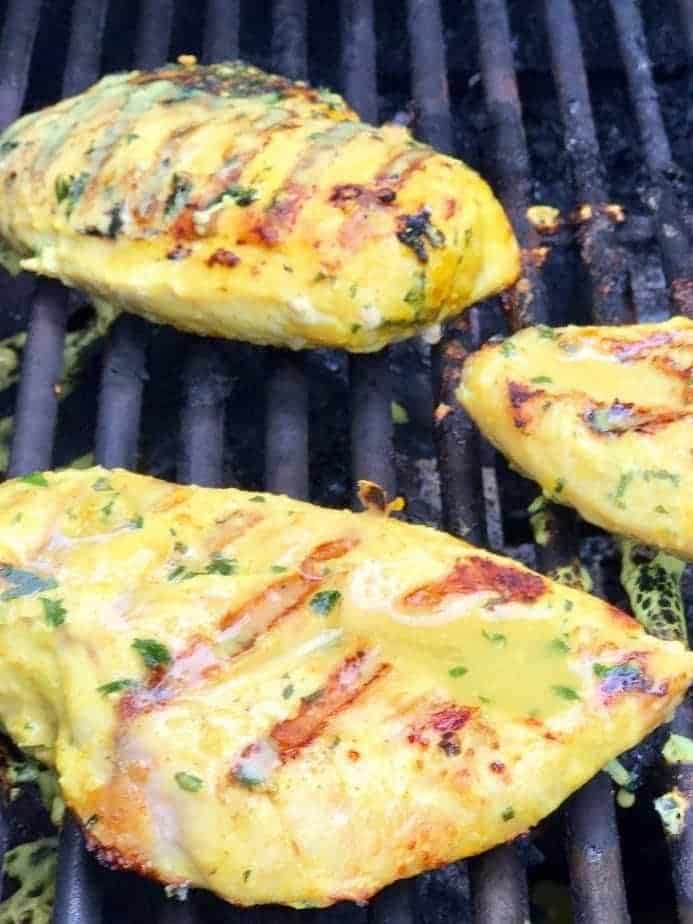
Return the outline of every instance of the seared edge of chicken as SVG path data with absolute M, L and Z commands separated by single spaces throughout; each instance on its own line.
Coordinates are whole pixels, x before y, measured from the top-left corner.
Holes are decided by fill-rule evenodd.
M 665 549 L 689 559 L 693 558 L 693 320 L 677 317 L 662 323 L 608 327 L 528 328 L 500 343 L 489 343 L 465 361 L 458 398 L 487 438 L 529 477 L 538 481 L 546 495 L 555 501 L 575 507 L 585 519 L 606 529 Z
M 435 324 L 514 281 L 519 271 L 519 251 L 505 214 L 486 183 L 464 164 L 414 140 L 405 127 L 364 125 L 338 95 L 267 73 L 238 61 L 203 66 L 188 63 L 108 76 L 80 95 L 19 119 L 0 137 L 0 232 L 6 262 L 59 279 L 115 306 L 198 333 L 293 347 L 335 346 L 369 352 Z
M 173 884 L 203 886 L 240 905 L 267 902 L 322 906 L 344 898 L 365 900 L 391 881 L 485 850 L 530 828 L 607 762 L 669 716 L 693 677 L 693 657 L 680 644 L 649 638 L 632 618 L 596 599 L 442 533 L 378 516 L 323 509 L 283 497 L 180 486 L 125 472 L 96 469 L 32 475 L 0 486 L 0 716 L 18 744 L 57 766 L 64 799 L 84 824 L 92 850 L 110 866 L 134 869 Z

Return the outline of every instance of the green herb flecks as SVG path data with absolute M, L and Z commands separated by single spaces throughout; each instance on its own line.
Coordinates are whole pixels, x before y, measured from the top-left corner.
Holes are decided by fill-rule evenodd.
M 273 573 L 285 573 L 288 569 L 284 566 L 278 565 L 272 565 L 269 570 Z
M 189 177 L 174 172 L 171 179 L 171 188 L 164 207 L 164 217 L 170 218 L 176 215 L 187 203 L 192 187 L 192 183 Z
M 507 643 L 507 638 L 504 634 L 495 632 L 490 632 L 486 630 L 482 630 L 482 636 L 488 641 L 493 644 L 497 646 L 504 647 Z
M 552 340 L 556 338 L 557 334 L 554 328 L 544 325 L 537 325 L 536 329 L 538 336 L 542 339 L 547 339 Z
M 328 615 L 339 602 L 341 599 L 341 595 L 340 591 L 332 589 L 317 592 L 311 599 L 309 603 L 310 608 L 316 613 L 321 616 Z
M 19 477 L 19 481 L 35 486 L 48 487 L 48 481 L 43 473 L 39 471 L 36 471 Z
M 83 172 L 78 175 L 60 176 L 56 177 L 54 188 L 55 196 L 58 204 L 66 203 L 66 214 L 69 217 L 87 185 L 90 178 L 89 173 Z
M 683 561 L 663 551 L 642 545 L 631 539 L 620 539 L 621 555 L 621 582 L 627 593 L 634 616 L 649 633 L 665 640 L 687 641 L 687 630 L 682 589 L 682 582 L 685 565 Z
M 534 537 L 535 543 L 539 545 L 544 546 L 548 544 L 550 537 L 549 518 L 548 501 L 545 495 L 542 493 L 535 498 L 528 508 L 529 518 Z
M 168 649 L 161 643 L 153 639 L 138 639 L 134 640 L 131 646 L 142 658 L 146 667 L 150 669 L 155 669 L 169 664 L 172 659 Z
M 243 882 L 246 883 L 250 877 L 252 871 L 250 869 L 246 869 L 243 873 Z
M 92 485 L 93 490 L 100 492 L 107 492 L 113 490 L 110 480 L 104 476 L 98 477 Z
M 553 383 L 553 379 L 550 377 L 545 375 L 542 375 L 531 378 L 530 381 L 533 384 L 549 384 Z
M 194 793 L 199 792 L 203 786 L 203 780 L 195 775 L 182 771 L 180 771 L 175 774 L 175 780 L 180 788 L 187 792 Z
M 515 813 L 512 806 L 508 806 L 502 811 L 501 816 L 502 820 L 507 822 L 511 820 L 515 817 Z
M 134 529 L 142 529 L 144 524 L 144 518 L 140 515 L 136 515 L 138 516 L 133 517 L 129 522 L 130 527 Z
M 290 698 L 293 694 L 295 689 L 293 684 L 289 683 L 282 690 L 282 696 L 285 700 Z
M 104 696 L 107 696 L 111 694 L 125 691 L 136 686 L 136 681 L 129 678 L 121 678 L 106 683 L 97 687 L 97 692 Z
M 570 645 L 562 638 L 558 637 L 551 640 L 547 645 L 547 649 L 549 653 L 557 655 L 560 654 L 568 654 L 570 651 Z
M 8 154 L 19 146 L 20 142 L 12 140 L 8 140 L 0 143 L 0 157 L 3 157 Z
M 0 601 L 6 602 L 21 597 L 26 596 L 56 588 L 58 584 L 52 577 L 43 577 L 34 573 L 15 568 L 9 565 L 0 565 L 0 578 L 8 582 L 10 586 L 0 594 Z
M 64 623 L 67 615 L 67 611 L 63 605 L 62 600 L 55 600 L 44 597 L 40 598 L 43 609 L 45 622 L 50 626 L 57 627 Z
M 449 669 L 448 673 L 451 677 L 455 678 L 459 678 L 463 676 L 468 673 L 468 669 L 460 664 Z
M 226 558 L 217 554 L 207 566 L 205 570 L 206 574 L 219 574 L 225 576 L 231 575 L 237 572 L 238 568 L 238 562 L 234 559 Z
M 500 347 L 500 351 L 504 357 L 509 358 L 517 353 L 517 349 L 513 343 L 509 340 L 505 340 Z
M 567 701 L 579 701 L 581 698 L 580 694 L 572 687 L 561 685 L 555 685 L 551 687 L 552 692 L 557 696 Z
M 424 270 L 415 274 L 413 283 L 404 296 L 404 300 L 412 309 L 415 322 L 420 319 L 426 305 L 426 275 Z

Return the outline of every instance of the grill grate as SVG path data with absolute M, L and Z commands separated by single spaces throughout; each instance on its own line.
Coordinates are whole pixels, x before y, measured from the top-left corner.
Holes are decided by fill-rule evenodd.
M 607 210 L 608 186 L 590 100 L 583 52 L 572 0 L 544 0 L 542 11 L 577 203 L 592 206 L 581 214 L 575 238 L 589 283 L 592 317 L 602 324 L 633 318 L 629 256 Z M 515 65 L 508 9 L 505 0 L 474 0 L 479 61 L 492 142 L 487 165 L 525 249 L 528 287 L 506 298 L 511 328 L 558 320 L 535 255 L 542 242 L 526 218 L 526 206 L 533 201 L 533 179 Z M 693 281 L 686 225 L 680 207 L 676 173 L 650 65 L 642 17 L 634 0 L 610 0 L 611 13 L 640 137 L 649 183 L 646 197 L 673 310 L 693 313 Z M 387 888 L 367 910 L 349 906 L 313 915 L 318 923 L 389 924 L 446 919 L 426 905 L 438 886 L 454 890 L 455 914 L 462 921 L 473 920 L 468 901 L 469 874 L 475 899 L 474 920 L 486 924 L 523 924 L 530 916 L 524 852 L 508 844 L 457 868 L 452 878 L 443 871 Z M 18 392 L 9 474 L 15 475 L 51 465 L 58 402 L 55 386 L 59 382 L 70 296 L 56 283 L 41 281 L 35 286 L 29 335 Z M 602 773 L 569 801 L 565 811 L 567 855 L 576 920 L 582 924 L 623 924 L 628 918 L 611 782 Z M 180 425 L 179 479 L 213 486 L 224 483 L 225 409 L 241 347 L 187 337 Z M 441 519 L 446 528 L 473 541 L 502 545 L 502 531 L 492 512 L 499 495 L 493 455 L 461 409 L 455 408 L 435 428 L 442 501 Z M 310 356 L 255 350 L 267 376 L 264 455 L 266 488 L 300 497 L 309 497 L 309 428 Z M 151 328 L 139 319 L 124 316 L 111 328 L 103 361 L 95 445 L 95 459 L 107 466 L 135 467 Z M 392 349 L 372 356 L 333 359 L 335 369 L 350 378 L 352 478 L 369 477 L 394 492 L 397 482 L 390 408 Z M 418 135 L 444 151 L 456 150 L 440 0 L 406 0 L 406 24 Z M 377 121 L 379 112 L 375 0 L 340 0 L 341 74 L 332 78 L 366 120 Z M 18 115 L 25 100 L 34 46 L 42 16 L 51 17 L 51 6 L 36 0 L 8 0 L 0 43 L 0 120 L 5 124 Z M 76 825 L 68 820 L 61 838 L 55 922 L 91 924 L 101 921 L 104 878 L 86 852 Z M 83 90 L 99 75 L 109 0 L 74 0 L 62 89 L 64 95 Z M 498 313 L 472 309 L 468 324 L 451 325 L 441 345 L 420 354 L 433 371 L 432 399 L 452 405 L 460 356 L 487 337 Z M 310 12 L 304 0 L 275 0 L 271 6 L 271 65 L 291 77 L 308 76 Z M 133 52 L 135 66 L 150 67 L 191 48 L 170 48 L 179 6 L 174 0 L 141 0 Z M 237 56 L 246 7 L 237 0 L 206 0 L 201 54 L 206 61 Z M 693 823 L 672 844 L 673 873 L 681 924 L 693 923 Z M 241 915 L 194 896 L 188 903 L 160 902 L 156 920 L 170 924 L 193 924 Z M 544 571 L 574 556 L 578 540 L 572 515 L 554 510 L 549 547 L 536 552 Z M 674 782 L 693 799 L 693 769 L 683 765 Z M 689 40 L 693 33 L 691 0 L 680 0 L 681 22 Z M 691 712 L 681 709 L 675 721 L 678 732 L 691 734 Z M 299 914 L 286 909 L 272 909 L 268 916 L 284 924 Z M 556 246 L 555 261 L 566 261 L 565 247 Z M 25 291 L 25 280 L 12 293 Z

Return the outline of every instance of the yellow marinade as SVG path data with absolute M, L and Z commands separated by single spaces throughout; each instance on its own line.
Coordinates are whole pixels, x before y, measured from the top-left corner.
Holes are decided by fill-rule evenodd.
M 238 61 L 202 66 L 187 58 L 184 64 L 108 76 L 80 95 L 19 119 L 0 137 L 0 256 L 5 263 L 57 278 L 88 293 L 94 299 L 193 332 L 290 347 L 328 346 L 366 352 L 419 332 L 513 282 L 519 273 L 519 251 L 506 216 L 484 180 L 462 163 L 414 140 L 406 128 L 391 124 L 378 128 L 362 123 L 338 95 L 264 72 Z
M 465 362 L 458 398 L 483 432 L 526 476 L 536 479 L 551 499 L 575 507 L 584 518 L 604 528 L 668 550 L 693 560 L 693 321 L 680 316 L 661 323 L 608 327 L 527 328 L 502 343 L 489 343 Z
M 84 825 L 92 849 L 110 866 L 130 868 L 172 884 L 205 887 L 240 905 L 268 902 L 320 907 L 342 899 L 365 900 L 391 881 L 485 850 L 533 826 L 619 752 L 633 745 L 671 714 L 693 677 L 693 656 L 678 643 L 649 638 L 634 620 L 605 603 L 440 532 L 367 513 L 327 510 L 279 496 L 175 485 L 122 471 L 89 470 L 30 475 L 0 485 L 0 717 L 17 743 L 57 767 L 64 799 Z

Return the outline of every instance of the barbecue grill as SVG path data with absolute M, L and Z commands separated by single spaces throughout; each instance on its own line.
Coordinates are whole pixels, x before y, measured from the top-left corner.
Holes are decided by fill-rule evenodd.
M 608 549 L 608 541 L 561 509 L 550 510 L 548 545 L 530 547 L 526 520 L 517 513 L 530 495 L 482 440 L 453 397 L 462 356 L 492 334 L 531 323 L 616 323 L 693 313 L 693 279 L 686 175 L 675 165 L 671 142 L 681 146 L 682 167 L 688 155 L 692 97 L 686 103 L 687 63 L 693 64 L 693 1 L 639 7 L 635 0 L 442 3 L 437 0 L 343 0 L 335 6 L 314 0 L 144 0 L 9 0 L 1 5 L 0 122 L 5 125 L 23 111 L 81 91 L 107 70 L 157 66 L 185 51 L 209 62 L 241 56 L 263 67 L 338 88 L 366 120 L 413 117 L 417 135 L 443 151 L 461 155 L 489 175 L 510 215 L 524 251 L 524 279 L 502 300 L 474 309 L 449 327 L 440 345 L 408 343 L 374 355 L 348 358 L 328 351 L 295 355 L 179 335 L 125 315 L 115 321 L 98 364 L 92 361 L 84 384 L 61 410 L 59 396 L 65 332 L 80 314 L 76 298 L 53 281 L 3 280 L 4 330 L 31 319 L 19 382 L 8 474 L 16 475 L 68 461 L 88 449 L 92 432 L 95 459 L 104 466 L 146 467 L 186 482 L 217 486 L 229 481 L 329 503 L 348 504 L 347 487 L 362 477 L 409 495 L 411 515 L 476 542 L 523 557 L 546 571 L 573 560 L 580 549 Z M 324 912 L 304 911 L 319 924 L 398 924 L 460 922 L 523 924 L 530 919 L 529 888 L 545 871 L 570 884 L 574 919 L 582 924 L 693 922 L 693 819 L 666 846 L 650 807 L 623 813 L 620 845 L 611 781 L 603 772 L 573 797 L 536 843 L 506 844 L 475 860 L 389 887 L 366 908 L 344 905 Z M 161 889 L 121 873 L 104 872 L 88 855 L 77 825 L 68 818 L 61 834 L 55 916 L 57 924 L 152 920 L 189 924 L 262 918 L 287 924 L 300 913 L 278 907 L 241 912 L 203 895 L 164 899 Z M 543 237 L 527 219 L 527 207 L 543 199 L 562 208 L 563 223 L 551 237 Z M 593 556 L 598 591 L 614 591 L 611 555 Z M 693 799 L 693 766 L 680 765 L 668 782 Z M 0 826 L 0 850 L 24 823 L 7 808 Z M 693 711 L 684 705 L 675 719 L 676 731 L 692 735 Z M 392 397 L 402 401 L 410 422 L 393 426 Z M 622 143 L 614 144 L 612 118 L 618 108 Z M 611 197 L 627 197 L 625 220 Z

